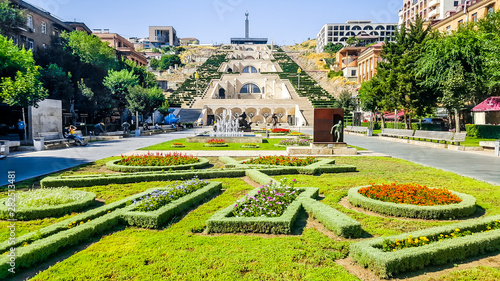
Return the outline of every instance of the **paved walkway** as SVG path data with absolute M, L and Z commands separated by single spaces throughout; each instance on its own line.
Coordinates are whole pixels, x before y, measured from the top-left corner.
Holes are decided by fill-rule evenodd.
M 422 146 L 385 141 L 376 137 L 370 137 L 346 134 L 344 139 L 348 144 L 365 148 L 372 151 L 389 155 L 393 157 L 402 159 L 452 172 L 494 184 L 500 186 L 500 158 L 491 154 L 463 151 L 455 151 L 444 149 L 433 148 Z
M 8 184 L 7 177 L 9 171 L 15 171 L 17 182 L 28 179 L 52 173 L 108 157 L 117 155 L 148 146 L 179 138 L 183 138 L 194 135 L 195 130 L 189 130 L 187 131 L 175 132 L 150 136 L 135 137 L 112 141 L 94 142 L 85 147 L 72 147 L 63 149 L 39 151 L 40 152 L 18 152 L 12 153 L 6 158 L 0 161 L 0 186 Z

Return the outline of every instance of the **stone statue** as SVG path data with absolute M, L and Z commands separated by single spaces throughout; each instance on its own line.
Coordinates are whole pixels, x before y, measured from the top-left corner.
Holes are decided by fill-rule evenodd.
M 72 120 L 71 124 L 75 126 L 76 126 L 76 121 L 78 116 L 75 110 L 75 104 L 74 99 L 71 99 L 70 104 L 71 104 L 70 111 Z
M 251 126 L 252 122 L 248 123 L 246 119 L 247 117 L 246 113 L 244 111 L 238 118 L 239 129 L 243 131 L 249 131 Z
M 336 140 L 336 142 L 340 142 L 339 141 L 342 135 L 343 125 L 342 127 L 342 122 L 340 119 L 339 122 L 333 126 L 332 126 L 330 134 L 332 134 L 335 140 L 335 136 L 337 137 Z
M 272 120 L 273 129 L 274 127 L 275 129 L 278 123 L 278 118 L 276 114 L 273 114 L 271 118 Z

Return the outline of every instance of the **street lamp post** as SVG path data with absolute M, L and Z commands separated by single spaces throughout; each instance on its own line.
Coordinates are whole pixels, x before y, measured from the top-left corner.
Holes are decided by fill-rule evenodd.
M 300 89 L 300 77 L 301 71 L 302 71 L 300 67 L 297 69 L 298 79 L 298 89 Z

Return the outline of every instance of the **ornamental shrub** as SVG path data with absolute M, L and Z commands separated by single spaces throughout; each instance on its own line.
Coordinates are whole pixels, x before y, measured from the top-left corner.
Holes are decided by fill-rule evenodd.
M 116 163 L 117 165 L 132 166 L 166 166 L 181 165 L 199 163 L 200 159 L 193 156 L 185 155 L 180 154 L 182 153 L 170 153 L 166 154 L 162 153 L 151 153 L 149 152 L 145 155 L 141 155 L 123 156 L 122 154 L 122 159 Z
M 269 165 L 292 166 L 306 166 L 314 163 L 318 161 L 315 157 L 310 156 L 305 158 L 301 158 L 285 156 L 263 156 L 258 158 L 254 158 L 247 161 L 243 161 L 242 164 L 252 164 Z
M 20 192 L 16 194 L 16 200 L 17 205 L 23 208 L 38 207 L 43 207 L 60 205 L 82 200 L 88 192 L 72 190 L 67 187 L 61 187 L 59 188 L 43 188 L 30 190 L 26 192 Z

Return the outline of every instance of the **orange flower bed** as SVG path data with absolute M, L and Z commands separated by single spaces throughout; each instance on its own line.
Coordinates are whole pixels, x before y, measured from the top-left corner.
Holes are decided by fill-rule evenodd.
M 458 203 L 462 201 L 460 198 L 446 189 L 430 188 L 413 183 L 403 184 L 392 183 L 390 184 L 383 184 L 377 185 L 373 184 L 369 187 L 361 188 L 358 192 L 366 197 L 386 202 L 390 202 L 402 204 L 408 204 L 422 206 L 444 205 Z

